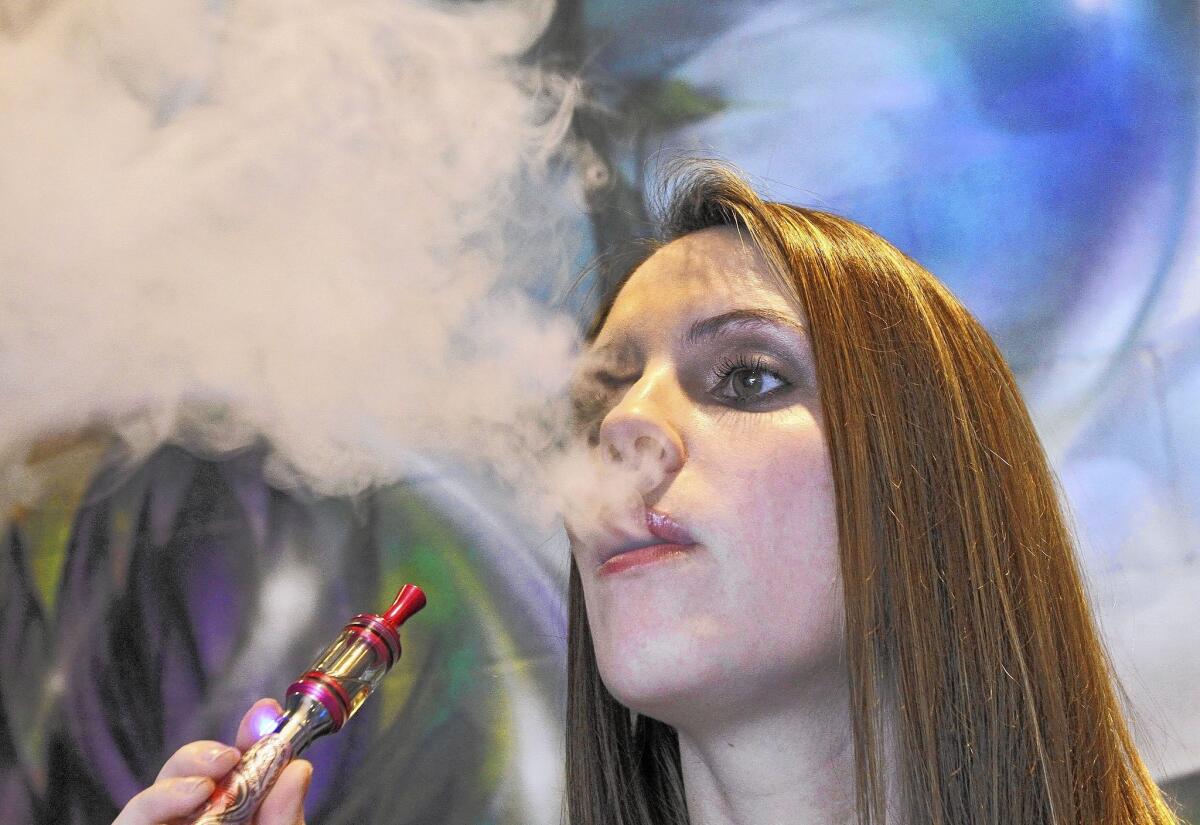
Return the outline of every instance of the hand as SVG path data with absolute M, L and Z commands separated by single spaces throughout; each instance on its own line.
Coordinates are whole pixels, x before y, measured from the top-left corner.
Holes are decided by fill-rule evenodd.
M 211 795 L 217 782 L 229 772 L 239 760 L 242 752 L 250 747 L 258 737 L 251 727 L 251 720 L 265 707 L 278 716 L 283 710 L 274 699 L 261 699 L 243 716 L 236 737 L 236 748 L 213 741 L 196 741 L 183 746 L 167 760 L 153 785 L 133 797 L 118 816 L 112 825 L 153 825 L 186 817 L 194 813 Z M 312 764 L 306 760 L 296 759 L 286 766 L 253 818 L 253 825 L 304 825 L 303 800 L 312 778 Z

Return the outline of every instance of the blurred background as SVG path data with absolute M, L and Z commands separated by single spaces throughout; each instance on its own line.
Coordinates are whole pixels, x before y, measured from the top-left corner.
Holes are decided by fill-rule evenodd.
M 202 736 L 229 740 L 245 706 L 281 692 L 353 613 L 384 608 L 402 582 L 420 583 L 430 606 L 404 629 L 405 659 L 357 721 L 309 751 L 317 767 L 307 812 L 318 822 L 559 823 L 561 814 L 567 546 L 543 497 L 520 491 L 532 471 L 524 456 L 554 438 L 553 400 L 604 270 L 586 270 L 594 255 L 649 231 L 646 207 L 656 165 L 681 152 L 728 159 L 771 198 L 838 212 L 871 226 L 942 278 L 991 331 L 1016 371 L 1068 500 L 1090 589 L 1148 766 L 1189 818 L 1200 819 L 1200 429 L 1200 199 L 1200 13 L 1192 0 L 817 2 L 594 0 L 462 2 L 222 0 L 0 0 L 0 822 L 107 823 L 180 744 Z

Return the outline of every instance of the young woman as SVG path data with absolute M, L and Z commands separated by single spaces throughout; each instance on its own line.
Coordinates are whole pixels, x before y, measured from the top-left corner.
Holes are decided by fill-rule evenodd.
M 638 496 L 593 527 L 572 527 L 567 755 L 568 803 L 572 825 L 690 825 L 829 823 L 1128 825 L 1177 822 L 1138 756 L 1118 702 L 1113 674 L 1093 621 L 1053 475 L 1010 371 L 985 330 L 935 278 L 870 230 L 832 214 L 761 200 L 734 172 L 699 163 L 677 178 L 661 247 L 616 289 L 588 335 L 593 369 L 584 372 L 578 397 L 579 419 L 601 461 L 636 472 Z
M 588 334 L 589 348 L 574 389 L 578 422 L 599 465 L 634 483 L 629 496 L 594 519 L 568 519 L 572 545 L 567 736 L 567 804 L 572 825 L 783 825 L 823 823 L 1122 825 L 1177 822 L 1138 756 L 1118 702 L 1112 671 L 1095 628 L 1053 476 L 1010 371 L 984 329 L 931 275 L 868 229 L 827 213 L 761 200 L 734 172 L 716 164 L 694 164 L 677 177 L 661 244 L 613 290 Z M 206 780 L 183 792 L 184 777 L 219 777 L 233 762 L 232 752 L 200 758 L 217 743 L 194 743 L 171 758 L 160 781 L 128 804 L 120 825 L 162 821 L 194 807 L 212 787 Z M 308 766 L 296 762 L 273 791 L 257 819 L 262 825 L 298 822 Z

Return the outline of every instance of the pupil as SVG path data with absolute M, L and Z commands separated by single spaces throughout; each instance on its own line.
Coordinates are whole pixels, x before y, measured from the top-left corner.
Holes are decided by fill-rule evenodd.
M 735 385 L 741 385 L 734 387 L 742 394 L 739 390 L 748 390 L 750 394 L 761 385 L 762 376 L 756 371 L 747 371 L 740 372 L 735 378 Z

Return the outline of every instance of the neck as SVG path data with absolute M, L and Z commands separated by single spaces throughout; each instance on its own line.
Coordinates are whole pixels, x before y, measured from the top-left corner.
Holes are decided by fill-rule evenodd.
M 691 825 L 746 825 L 768 822 L 778 825 L 841 825 L 855 820 L 855 772 L 849 696 L 844 674 L 833 667 L 769 702 L 747 702 L 742 707 L 755 706 L 756 714 L 718 719 L 693 720 L 677 726 L 685 795 Z

